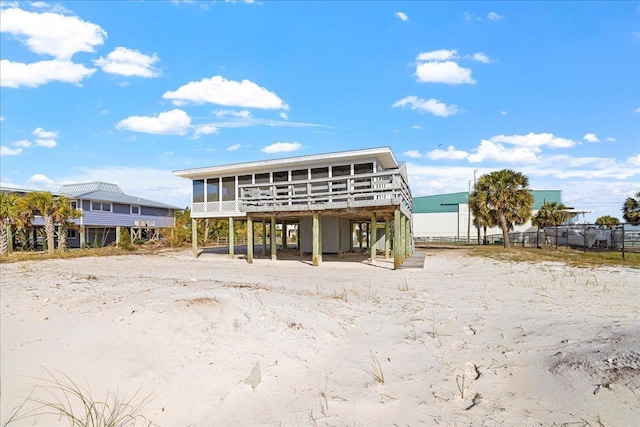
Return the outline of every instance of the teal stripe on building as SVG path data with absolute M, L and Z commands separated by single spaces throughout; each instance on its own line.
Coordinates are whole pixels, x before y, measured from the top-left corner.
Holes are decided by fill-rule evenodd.
M 413 214 L 426 213 L 445 213 L 458 212 L 458 208 L 460 204 L 467 204 L 468 192 L 460 192 L 446 194 L 416 197 L 413 198 Z M 545 202 L 554 202 L 561 203 L 561 190 L 532 190 L 534 201 L 533 210 L 538 210 Z

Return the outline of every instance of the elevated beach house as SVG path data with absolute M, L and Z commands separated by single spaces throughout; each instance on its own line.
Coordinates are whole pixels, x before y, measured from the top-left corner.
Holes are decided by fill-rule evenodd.
M 384 147 L 234 164 L 222 165 L 174 171 L 175 175 L 192 180 L 191 215 L 195 234 L 198 219 L 213 218 L 229 220 L 229 253 L 234 255 L 233 220 L 247 221 L 247 261 L 254 262 L 254 221 L 262 222 L 263 240 L 266 235 L 266 223 L 274 231 L 279 224 L 283 229 L 283 234 L 287 236 L 287 225 L 297 227 L 297 239 L 300 255 L 311 254 L 313 266 L 321 263 L 323 253 L 336 253 L 340 257 L 346 251 L 353 250 L 355 229 L 361 234 L 366 227 L 371 254 L 371 261 L 375 262 L 377 249 L 381 249 L 388 258 L 393 247 L 394 268 L 398 268 L 412 250 L 411 227 L 412 201 L 405 164 L 399 164 L 389 147 Z M 277 259 L 276 232 L 270 232 L 271 259 Z M 198 254 L 195 235 L 193 241 L 194 256 Z M 266 240 L 262 246 L 266 251 Z
M 174 212 L 182 208 L 126 194 L 116 184 L 101 182 L 89 182 L 63 185 L 57 193 L 53 193 L 54 197 L 63 195 L 67 197 L 72 208 L 82 210 L 82 217 L 70 220 L 77 225 L 67 231 L 67 246 L 71 248 L 90 246 L 103 247 L 114 243 L 119 240 L 120 227 L 124 227 L 130 234 L 132 239 L 150 240 L 157 239 L 161 229 L 173 229 L 175 225 Z M 24 195 L 36 190 L 1 187 L 0 191 Z M 43 219 L 38 216 L 33 220 L 34 231 L 45 224 Z M 34 236 L 31 240 L 35 245 L 37 241 Z M 13 239 L 10 239 L 10 247 L 13 248 Z M 8 229 L 10 237 L 12 231 Z

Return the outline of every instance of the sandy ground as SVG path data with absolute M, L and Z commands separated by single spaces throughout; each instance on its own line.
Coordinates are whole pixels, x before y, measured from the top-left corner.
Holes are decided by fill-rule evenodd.
M 2 424 L 49 371 L 60 377 L 63 373 L 99 398 L 109 392 L 124 396 L 152 394 L 141 413 L 155 425 L 165 426 L 432 425 L 583 425 L 632 426 L 640 423 L 640 270 L 620 268 L 576 268 L 557 263 L 511 263 L 468 257 L 460 250 L 428 250 L 424 269 L 393 270 L 390 261 L 373 266 L 356 254 L 339 263 L 327 257 L 321 267 L 311 267 L 308 261 L 257 259 L 254 264 L 209 253 L 196 260 L 186 251 L 156 254 L 1 264 L 1 418 Z M 55 417 L 26 418 L 11 425 L 69 425 Z

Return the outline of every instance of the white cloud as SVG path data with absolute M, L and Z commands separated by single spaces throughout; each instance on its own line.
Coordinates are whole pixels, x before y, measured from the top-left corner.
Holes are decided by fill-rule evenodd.
M 616 142 L 616 139 L 613 137 L 606 137 L 606 141 L 611 142 Z
M 628 158 L 627 161 L 629 163 L 635 166 L 639 166 L 640 168 L 640 153 L 638 154 L 637 154 Z
M 81 64 L 76 64 L 72 62 L 56 60 L 42 61 L 26 64 L 4 59 L 0 61 L 0 86 L 13 88 L 26 87 L 35 87 L 55 81 L 70 83 L 80 86 L 80 82 L 85 78 L 90 76 L 97 70 L 87 68 Z
M 596 143 L 600 142 L 599 138 L 594 134 L 592 133 L 588 133 L 584 135 L 583 139 L 588 142 L 592 143 Z
M 427 157 L 432 160 L 440 160 L 444 159 L 451 160 L 461 160 L 465 159 L 470 155 L 466 151 L 456 150 L 454 146 L 450 145 L 446 150 L 436 149 L 428 153 L 427 152 Z
M 413 124 L 412 129 L 418 130 L 422 130 L 425 129 L 421 126 L 417 125 L 414 125 Z
M 22 154 L 23 150 L 24 149 L 20 148 L 12 149 L 6 146 L 2 145 L 0 145 L 0 156 L 4 157 L 5 156 L 13 156 Z
M 499 21 L 505 17 L 502 15 L 500 15 L 494 12 L 490 12 L 487 14 L 487 18 L 492 21 Z
M 553 148 L 570 148 L 580 143 L 578 142 L 563 138 L 556 137 L 550 133 L 545 133 L 535 134 L 532 132 L 526 135 L 514 135 L 510 136 L 500 135 L 490 138 L 491 142 L 502 143 L 506 143 L 519 146 L 538 149 L 539 147 L 546 146 Z
M 288 115 L 284 112 L 281 112 L 279 115 L 282 119 L 286 120 L 290 120 L 289 119 Z
M 35 142 L 36 145 L 48 148 L 53 148 L 57 146 L 57 142 L 55 140 L 51 139 L 36 139 Z
M 415 74 L 419 82 L 442 83 L 453 85 L 462 84 L 474 84 L 477 82 L 471 76 L 472 71 L 468 68 L 460 67 L 456 62 L 450 61 L 443 62 L 429 62 L 421 63 L 417 65 Z
M 0 122 L 4 121 L 5 119 L 5 117 L 4 116 L 0 116 Z
M 465 21 L 467 21 L 471 20 L 472 16 L 467 10 L 465 13 L 464 11 L 463 17 Z
M 224 117 L 228 116 L 242 118 L 247 118 L 251 117 L 251 112 L 248 110 L 215 110 L 214 113 L 216 117 Z
M 60 60 L 69 60 L 76 52 L 94 52 L 94 47 L 103 44 L 108 34 L 101 27 L 90 22 L 86 22 L 75 16 L 66 16 L 58 13 L 50 12 L 39 13 L 26 11 L 18 8 L 8 8 L 1 11 L 2 26 L 0 26 L 0 31 L 12 34 L 20 40 L 34 53 L 50 55 Z
M 425 111 L 437 116 L 446 117 L 456 114 L 460 112 L 456 105 L 448 105 L 435 99 L 430 99 L 426 100 L 415 96 L 409 96 L 395 102 L 392 106 L 392 108 L 408 106 L 413 110 Z
M 190 127 L 191 119 L 183 110 L 177 109 L 160 113 L 157 117 L 151 116 L 132 116 L 122 120 L 117 125 L 117 129 L 123 129 L 145 133 L 167 135 L 184 135 Z
M 198 104 L 202 104 L 206 102 L 226 106 L 231 106 L 249 108 L 272 109 L 281 109 L 288 110 L 289 106 L 274 93 L 248 80 L 244 80 L 240 82 L 228 80 L 221 76 L 214 76 L 209 79 L 205 78 L 199 81 L 190 82 L 182 86 L 175 91 L 168 91 L 163 94 L 163 99 L 171 99 L 175 105 L 181 105 L 187 102 L 192 102 Z
M 52 180 L 46 176 L 42 174 L 33 174 L 27 181 L 28 183 L 39 186 L 43 186 L 48 187 L 57 186 L 57 184 Z
M 404 155 L 413 158 L 421 158 L 423 157 L 421 153 L 417 150 L 410 150 L 403 153 Z
M 106 58 L 101 57 L 93 62 L 95 65 L 101 68 L 103 72 L 127 76 L 136 76 L 149 78 L 152 77 L 157 77 L 161 74 L 153 65 L 160 60 L 155 53 L 151 56 L 145 55 L 138 51 L 129 49 L 124 47 L 116 47 L 113 51 L 108 54 Z
M 474 61 L 483 63 L 488 64 L 492 62 L 493 62 L 487 55 L 481 52 L 477 52 L 479 53 L 474 53 L 471 58 Z
M 506 115 L 509 114 L 505 111 L 501 111 L 500 114 L 502 115 Z
M 408 21 L 409 18 L 408 17 L 405 13 L 398 11 L 400 12 L 396 12 L 395 15 L 397 17 L 401 20 L 404 21 Z
M 193 139 L 197 139 L 198 138 L 202 135 L 216 134 L 219 133 L 219 129 L 217 127 L 210 125 L 202 125 L 196 127 L 194 132 Z
M 440 49 L 435 51 L 426 52 L 422 52 L 417 56 L 416 61 L 445 61 L 458 58 L 458 54 L 457 50 Z
M 57 138 L 58 134 L 57 131 L 45 131 L 42 127 L 38 127 L 31 133 L 35 136 L 39 138 L 48 139 L 53 139 Z
M 35 2 L 31 2 L 30 5 L 31 7 L 39 9 L 45 9 L 54 12 L 65 14 L 73 14 L 62 5 L 49 3 L 42 1 L 37 1 Z M 17 1 L 15 6 L 18 7 Z
M 468 155 L 467 160 L 471 163 L 475 163 L 489 161 L 501 162 L 509 164 L 526 164 L 537 163 L 538 159 L 535 153 L 531 148 L 527 147 L 505 148 L 502 144 L 487 140 L 482 140 L 480 146 L 477 148 L 476 153 Z
M 232 145 L 227 147 L 226 150 L 229 151 L 234 151 L 239 149 L 240 147 L 241 149 L 241 144 L 234 144 Z
M 301 144 L 297 142 L 287 143 L 289 142 L 277 142 L 267 146 L 260 150 L 265 153 L 273 153 L 290 152 L 295 151 L 301 148 Z
M 636 113 L 640 113 L 640 107 L 635 110 Z
M 11 144 L 14 146 L 19 147 L 23 147 L 27 148 L 32 146 L 31 142 L 28 140 L 24 139 L 22 140 L 16 141 Z

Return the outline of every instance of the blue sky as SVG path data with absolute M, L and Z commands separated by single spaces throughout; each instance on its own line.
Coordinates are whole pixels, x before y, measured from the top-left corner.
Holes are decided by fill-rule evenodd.
M 127 193 L 181 206 L 189 205 L 190 181 L 172 176 L 171 170 L 390 145 L 399 161 L 407 161 L 413 196 L 465 191 L 475 176 L 508 167 L 528 174 L 532 189 L 562 189 L 564 204 L 594 211 L 587 219 L 609 214 L 621 218 L 620 209 L 625 198 L 640 190 L 640 2 L 345 2 L 76 1 L 70 2 L 2 2 L 0 20 L 0 103 L 1 185 L 57 191 L 63 183 L 98 180 L 118 183 Z

